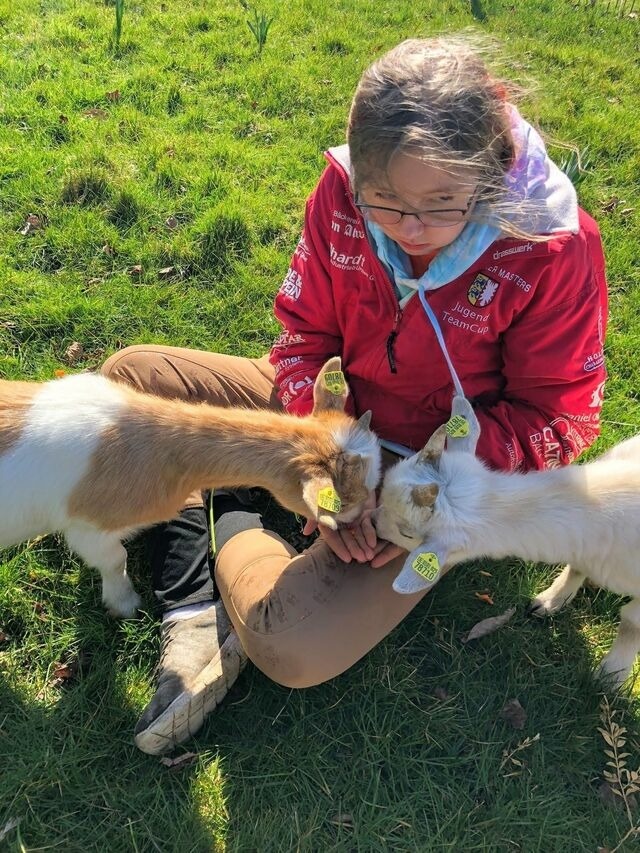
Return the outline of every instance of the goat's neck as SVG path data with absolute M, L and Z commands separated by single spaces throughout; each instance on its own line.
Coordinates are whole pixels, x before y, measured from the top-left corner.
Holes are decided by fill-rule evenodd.
M 180 478 L 181 484 L 192 490 L 218 485 L 225 486 L 251 485 L 264 487 L 277 494 L 279 485 L 288 487 L 299 466 L 298 460 L 302 454 L 327 451 L 328 437 L 326 427 L 316 418 L 296 418 L 264 410 L 239 410 L 205 405 L 195 406 L 175 401 L 155 402 L 151 405 L 146 404 L 139 412 L 142 421 L 143 431 L 151 442 L 158 459 L 170 460 L 172 468 Z
M 478 466 L 473 472 L 459 469 L 446 488 L 456 522 L 465 532 L 471 556 L 485 555 L 500 558 L 515 554 L 533 559 L 553 561 L 557 559 L 557 542 L 572 536 L 572 530 L 581 526 L 569 523 L 574 513 L 584 513 L 588 501 L 585 492 L 583 471 L 578 467 L 567 468 L 523 474 L 492 471 Z

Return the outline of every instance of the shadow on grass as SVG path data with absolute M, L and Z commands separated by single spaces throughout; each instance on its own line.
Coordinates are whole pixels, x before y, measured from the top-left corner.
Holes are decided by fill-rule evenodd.
M 603 741 L 598 733 L 600 693 L 591 678 L 590 626 L 599 624 L 606 635 L 615 597 L 588 591 L 555 620 L 525 618 L 524 606 L 532 590 L 542 588 L 547 579 L 514 562 L 461 567 L 446 578 L 387 639 L 344 675 L 316 688 L 296 692 L 276 686 L 249 665 L 221 707 L 184 749 L 198 753 L 197 762 L 175 773 L 134 747 L 131 730 L 150 693 L 151 673 L 159 652 L 156 625 L 151 617 L 118 626 L 100 608 L 98 578 L 83 569 L 80 584 L 68 579 L 70 558 L 55 552 L 37 556 L 27 595 L 45 609 L 20 631 L 2 652 L 0 674 L 0 832 L 10 818 L 22 820 L 4 839 L 10 851 L 52 848 L 68 851 L 371 851 L 510 850 L 580 851 L 617 843 L 627 829 L 623 812 L 601 802 L 596 792 L 605 761 Z M 514 604 L 520 608 L 510 623 L 493 635 L 464 646 L 461 638 L 476 621 Z M 79 673 L 62 687 L 45 687 L 66 642 L 82 662 Z M 631 744 L 640 741 L 638 700 L 617 698 Z M 515 729 L 499 715 L 506 702 L 517 697 L 528 715 L 522 729 Z M 487 589 L 495 597 L 491 608 L 474 595 Z M 140 564 L 135 585 L 150 599 Z M 62 579 L 49 586 L 43 581 L 61 572 Z M 0 620 L 12 618 L 5 607 Z
M 210 798 L 206 822 L 195 807 L 192 790 L 196 776 L 206 776 L 218 761 L 214 753 L 203 754 L 197 764 L 175 773 L 163 766 L 157 758 L 141 754 L 133 744 L 132 731 L 148 693 L 158 646 L 155 621 L 144 614 L 140 621 L 117 624 L 105 613 L 100 602 L 100 578 L 88 569 L 81 569 L 79 583 L 72 577 L 76 563 L 62 551 L 47 547 L 47 554 L 29 554 L 26 577 L 22 577 L 34 618 L 0 609 L 0 623 L 11 636 L 0 648 L 0 840 L 8 820 L 20 821 L 0 842 L 0 850 L 23 851 L 55 848 L 66 851 L 209 851 L 220 849 L 225 820 L 221 783 L 216 796 Z M 56 679 L 57 663 L 71 664 L 73 675 Z

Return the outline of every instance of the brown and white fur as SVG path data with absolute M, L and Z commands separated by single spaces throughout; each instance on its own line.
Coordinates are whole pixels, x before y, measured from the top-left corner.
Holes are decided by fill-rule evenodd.
M 376 521 L 378 535 L 410 550 L 426 542 L 444 567 L 483 556 L 498 559 L 510 556 L 547 563 L 569 563 L 552 585 L 535 598 L 530 609 L 538 615 L 554 613 L 573 598 L 586 578 L 604 588 L 633 599 L 621 609 L 621 624 L 613 647 L 601 663 L 597 673 L 620 685 L 628 676 L 640 646 L 640 435 L 623 442 L 592 463 L 524 474 L 490 471 L 474 454 L 474 447 L 467 453 L 445 449 L 445 427 L 437 430 L 421 452 L 397 464 L 385 474 Z M 400 592 L 416 592 L 426 585 L 408 564 L 393 583 Z
M 304 418 L 269 411 L 228 408 L 164 399 L 135 391 L 98 375 L 80 374 L 45 383 L 0 381 L 0 547 L 6 547 L 43 533 L 62 532 L 70 548 L 102 573 L 104 606 L 116 616 L 133 616 L 140 602 L 126 573 L 126 551 L 121 542 L 139 529 L 175 516 L 192 490 L 217 487 L 254 486 L 267 488 L 284 507 L 335 528 L 338 521 L 348 522 L 358 515 L 369 492 L 378 484 L 381 456 L 375 435 L 368 428 L 370 412 L 357 421 L 344 412 L 348 389 L 333 395 L 323 383 L 325 372 L 341 370 L 339 357 L 326 362 L 314 386 L 314 413 Z M 343 503 L 338 514 L 317 507 L 320 488 L 333 488 Z

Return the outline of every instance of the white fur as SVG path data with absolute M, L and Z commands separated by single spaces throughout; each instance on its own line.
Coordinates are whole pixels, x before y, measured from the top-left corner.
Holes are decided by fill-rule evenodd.
M 16 444 L 0 458 L 0 547 L 11 545 L 44 533 L 64 531 L 69 547 L 101 572 L 103 580 L 103 602 L 112 615 L 127 618 L 134 615 L 141 602 L 126 573 L 126 551 L 120 541 L 133 531 L 105 532 L 88 523 L 68 518 L 67 505 L 71 494 L 87 470 L 92 456 L 99 444 L 101 433 L 116 421 L 125 406 L 123 395 L 115 384 L 100 376 L 80 374 L 41 385 L 27 413 L 26 423 Z
M 640 647 L 640 568 L 637 561 L 640 550 L 640 436 L 627 440 L 594 462 L 547 471 L 521 474 L 491 471 L 470 452 L 453 452 L 448 450 L 428 464 L 417 455 L 398 463 L 385 476 L 376 523 L 379 536 L 411 550 L 425 542 L 447 565 L 484 556 L 497 559 L 509 556 L 549 563 L 570 563 L 553 585 L 534 600 L 532 610 L 540 614 L 554 612 L 575 595 L 586 576 L 598 585 L 634 599 L 621 610 L 622 622 L 614 646 L 600 666 L 600 673 L 621 684 L 627 676 Z M 414 487 L 435 483 L 439 489 L 432 506 L 418 506 L 413 499 Z M 400 590 L 406 582 L 408 592 L 424 587 L 409 565 L 398 576 Z

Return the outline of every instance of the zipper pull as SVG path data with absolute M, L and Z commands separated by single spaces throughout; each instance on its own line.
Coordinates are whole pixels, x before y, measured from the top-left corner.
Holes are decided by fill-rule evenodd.
M 387 356 L 391 373 L 396 375 L 397 371 L 397 368 L 394 355 L 393 347 L 398 334 L 398 326 L 402 316 L 402 311 L 398 310 L 395 315 L 393 328 L 387 339 L 386 344 Z

